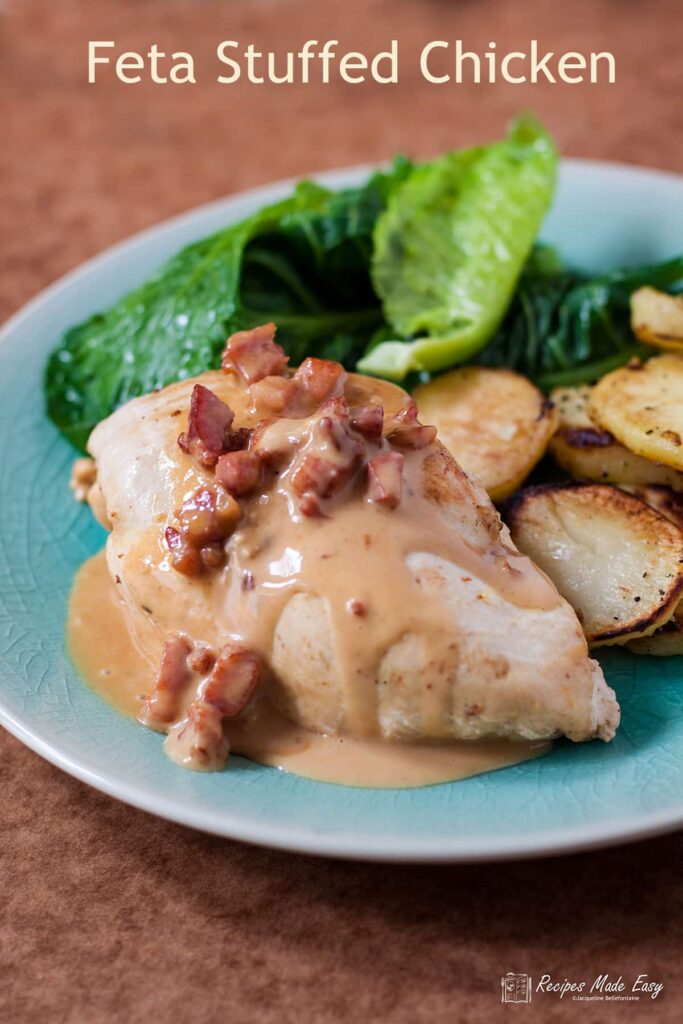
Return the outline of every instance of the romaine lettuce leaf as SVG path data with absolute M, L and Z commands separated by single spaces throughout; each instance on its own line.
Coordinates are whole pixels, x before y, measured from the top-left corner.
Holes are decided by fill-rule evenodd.
M 557 157 L 551 138 L 534 119 L 528 116 L 516 120 L 506 140 L 488 146 L 452 153 L 414 170 L 405 182 L 394 191 L 375 228 L 372 278 L 387 320 L 399 338 L 415 339 L 382 341 L 364 355 L 357 366 L 362 371 L 399 380 L 415 370 L 436 371 L 466 360 L 484 346 L 499 326 L 554 192 Z

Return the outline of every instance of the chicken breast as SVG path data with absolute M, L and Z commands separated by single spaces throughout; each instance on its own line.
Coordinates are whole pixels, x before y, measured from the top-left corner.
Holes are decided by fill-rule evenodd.
M 398 739 L 569 738 L 576 741 L 613 737 L 619 718 L 618 704 L 597 663 L 590 659 L 577 617 L 545 575 L 516 549 L 483 488 L 465 474 L 428 428 L 420 425 L 408 396 L 392 384 L 342 373 L 341 367 L 308 360 L 292 379 L 277 360 L 264 377 L 235 355 L 229 372 L 211 372 L 128 403 L 96 428 L 88 444 L 98 470 L 89 501 L 110 529 L 106 558 L 125 600 L 131 631 L 150 662 L 150 693 L 146 724 L 184 736 L 196 744 L 208 688 L 215 713 L 208 735 L 222 716 L 240 712 L 256 689 L 253 655 L 260 665 L 260 686 L 291 720 L 313 731 Z

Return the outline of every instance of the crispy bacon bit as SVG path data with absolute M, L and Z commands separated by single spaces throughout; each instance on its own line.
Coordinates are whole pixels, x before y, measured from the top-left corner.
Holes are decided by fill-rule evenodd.
M 320 412 L 328 416 L 333 416 L 343 421 L 346 429 L 350 426 L 350 419 L 347 402 L 345 398 L 341 396 L 332 396 L 327 399 L 318 407 Z
M 178 517 L 181 523 L 185 536 L 199 546 L 225 539 L 233 530 L 240 516 L 240 509 L 236 501 L 219 486 L 207 484 L 197 489 L 192 496 L 183 503 Z
M 218 569 L 224 564 L 225 558 L 225 551 L 222 543 L 218 541 L 214 541 L 204 546 L 199 550 L 202 565 L 205 569 L 210 570 Z
M 170 733 L 166 741 L 174 759 L 188 768 L 208 771 L 224 768 L 229 752 L 229 746 L 223 731 L 221 714 L 218 709 L 198 698 L 188 706 L 186 718 L 177 724 Z
M 302 452 L 295 460 L 291 481 L 294 492 L 305 500 L 299 510 L 306 515 L 320 515 L 322 510 L 318 504 L 310 499 L 328 499 L 338 493 L 347 484 L 358 467 L 365 451 L 364 442 L 352 429 L 347 407 L 343 398 L 336 397 L 327 400 L 321 407 L 321 416 L 310 428 L 312 450 Z
M 356 617 L 363 617 L 367 614 L 367 609 L 364 603 L 357 599 L 351 599 L 347 601 L 346 606 L 349 612 Z
M 297 495 L 312 494 L 324 499 L 330 497 L 345 485 L 348 479 L 351 467 L 349 464 L 337 463 L 321 455 L 308 453 L 302 457 L 292 475 L 292 487 Z
M 199 770 L 217 770 L 224 766 L 230 750 L 223 730 L 223 720 L 239 715 L 251 701 L 260 679 L 261 667 L 258 658 L 240 642 L 230 642 L 224 646 L 217 657 L 207 644 L 194 644 L 183 634 L 170 634 L 164 645 L 160 668 L 153 695 L 147 699 L 139 717 L 144 724 L 167 733 L 166 750 L 172 758 L 187 767 Z M 208 676 L 204 682 L 200 682 L 195 697 L 187 707 L 184 718 L 180 720 L 189 685 L 196 682 L 196 676 Z
M 263 416 L 284 416 L 299 418 L 307 416 L 315 412 L 327 398 L 343 395 L 346 374 L 341 364 L 310 357 L 304 361 L 291 378 L 268 376 L 250 386 L 250 392 L 253 408 Z
M 252 406 L 255 412 L 265 417 L 289 415 L 293 407 L 297 389 L 293 379 L 276 376 L 267 376 L 251 385 L 249 390 Z
M 262 464 L 257 454 L 253 451 L 235 451 L 221 456 L 216 463 L 216 479 L 235 499 L 254 489 L 260 483 Z
M 284 416 L 299 418 L 307 416 L 315 412 L 327 398 L 343 395 L 346 373 L 340 364 L 326 360 L 309 357 L 304 361 L 291 378 L 269 376 L 259 380 L 250 387 L 250 392 L 253 408 L 263 416 Z
M 171 564 L 175 570 L 186 576 L 196 576 L 205 568 L 217 568 L 224 562 L 224 542 L 233 532 L 241 514 L 239 504 L 218 484 L 206 484 L 198 489 L 190 498 L 186 500 L 176 514 L 176 525 L 170 526 L 165 531 L 166 542 L 171 552 Z
M 303 415 L 315 411 L 327 398 L 343 395 L 346 378 L 346 373 L 340 363 L 313 357 L 307 357 L 296 371 L 292 379 L 296 386 L 299 400 L 304 408 Z
M 231 426 L 234 419 L 234 412 L 210 390 L 202 385 L 195 385 L 192 393 L 187 432 L 179 435 L 178 442 L 181 449 L 208 467 L 214 466 L 217 459 L 222 453 L 244 447 L 248 444 L 249 433 L 243 430 L 232 431 Z
M 159 670 L 152 695 L 146 699 L 138 716 L 141 722 L 151 728 L 163 731 L 169 724 L 178 718 L 184 693 L 192 678 L 188 660 L 193 648 L 192 642 L 183 634 L 171 633 L 164 642 Z
M 315 495 L 311 493 L 305 493 L 302 497 L 299 503 L 299 510 L 302 515 L 312 518 L 325 516 L 320 499 Z
M 232 641 L 223 647 L 216 661 L 203 693 L 203 701 L 217 708 L 224 718 L 233 717 L 241 713 L 250 701 L 258 685 L 261 673 L 260 663 L 256 655 L 241 644 Z
M 224 372 L 238 374 L 249 385 L 272 375 L 281 376 L 286 372 L 288 360 L 284 350 L 274 341 L 276 326 L 273 322 L 252 329 L 235 333 L 229 338 L 222 356 L 221 365 Z
M 368 405 L 351 410 L 350 419 L 352 428 L 362 435 L 367 440 L 376 443 L 380 441 L 382 436 L 384 411 L 382 405 Z
M 252 592 L 255 588 L 255 580 L 253 575 L 254 574 L 247 570 L 243 572 L 242 581 L 241 585 L 244 592 Z
M 397 452 L 385 452 L 377 455 L 368 462 L 368 497 L 372 502 L 390 509 L 394 509 L 400 504 L 402 489 L 402 474 L 404 462 L 404 456 Z
M 186 717 L 170 729 L 166 748 L 173 758 L 187 767 L 197 770 L 218 770 L 224 766 L 229 753 L 229 746 L 223 730 L 223 719 L 237 716 L 245 709 L 253 696 L 260 678 L 260 665 L 258 659 L 248 649 L 237 643 L 229 643 L 221 651 L 199 696 L 188 705 Z
M 429 444 L 435 439 L 437 432 L 436 427 L 421 425 L 418 419 L 418 412 L 416 403 L 411 401 L 394 417 L 393 422 L 394 426 L 387 436 L 390 443 L 396 447 L 407 449 L 419 449 Z
M 212 669 L 216 659 L 215 653 L 209 646 L 203 645 L 195 645 L 195 649 L 188 659 L 188 664 L 192 671 L 200 675 L 205 675 Z
M 276 419 L 261 419 L 253 431 L 249 449 L 257 455 L 266 466 L 275 466 L 291 451 L 295 443 L 290 437 L 288 432 L 283 432 L 279 427 Z
M 200 574 L 203 566 L 199 550 L 187 543 L 179 530 L 173 527 L 167 527 L 165 531 L 166 544 L 171 552 L 171 564 L 175 570 L 185 576 L 192 577 Z

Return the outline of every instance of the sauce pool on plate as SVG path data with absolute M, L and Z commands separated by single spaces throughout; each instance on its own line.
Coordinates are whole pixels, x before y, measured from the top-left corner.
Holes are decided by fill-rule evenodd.
M 449 741 L 429 743 L 395 742 L 318 734 L 290 723 L 266 697 L 259 699 L 247 715 L 227 723 L 226 732 L 232 753 L 311 779 L 352 786 L 391 788 L 416 787 L 459 779 L 513 765 L 546 753 L 552 745 L 547 742 L 475 741 Z M 140 650 L 128 625 L 125 606 L 108 571 L 104 551 L 84 563 L 76 578 L 69 607 L 68 636 L 69 651 L 82 677 L 97 694 L 123 714 L 135 719 L 152 686 L 158 662 Z

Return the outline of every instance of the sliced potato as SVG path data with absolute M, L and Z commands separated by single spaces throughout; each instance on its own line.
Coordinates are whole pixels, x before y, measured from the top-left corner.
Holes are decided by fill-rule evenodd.
M 464 469 L 478 478 L 494 501 L 500 501 L 509 496 L 523 481 L 542 456 L 555 427 L 556 419 L 552 406 L 526 378 L 510 370 L 470 367 L 449 372 L 417 388 L 414 393 L 422 422 L 436 425 L 440 439 Z
M 644 655 L 663 656 L 683 655 L 683 599 L 678 604 L 671 619 L 650 636 L 630 641 L 627 646 L 635 653 Z M 683 530 L 683 497 L 667 486 L 651 486 L 628 489 L 634 494 Z
M 661 485 L 650 485 L 646 486 L 627 487 L 626 489 L 672 522 L 683 531 L 683 496 L 670 487 Z
M 558 429 L 563 428 L 587 429 L 592 428 L 598 429 L 590 418 L 588 407 L 592 385 L 580 385 L 568 387 L 556 387 L 549 396 L 557 411 L 558 421 Z
M 628 649 L 637 654 L 656 656 L 672 656 L 683 655 L 683 603 L 679 602 L 672 618 L 651 635 L 632 640 L 627 645 Z
M 593 389 L 589 402 L 589 415 L 601 426 L 610 432 L 635 454 L 683 471 L 683 356 L 668 354 L 655 357 L 644 364 L 630 364 L 605 376 Z
M 557 410 L 559 420 L 558 427 L 549 444 L 549 450 L 556 462 L 575 479 L 634 486 L 643 486 L 651 484 L 667 485 L 675 490 L 683 491 L 683 474 L 674 469 L 650 461 L 630 451 L 611 434 L 598 426 L 592 421 L 588 412 L 592 388 L 587 385 L 578 387 L 557 388 L 551 393 L 550 397 Z
M 594 646 L 624 642 L 629 639 L 650 634 L 671 618 L 683 589 L 683 533 L 675 525 L 634 496 L 609 485 L 571 483 L 527 488 L 510 500 L 503 513 L 515 543 L 545 571 L 576 611 L 589 643 Z
M 638 339 L 655 347 L 683 352 L 683 297 L 670 295 L 649 287 L 642 287 L 631 295 L 631 326 Z

